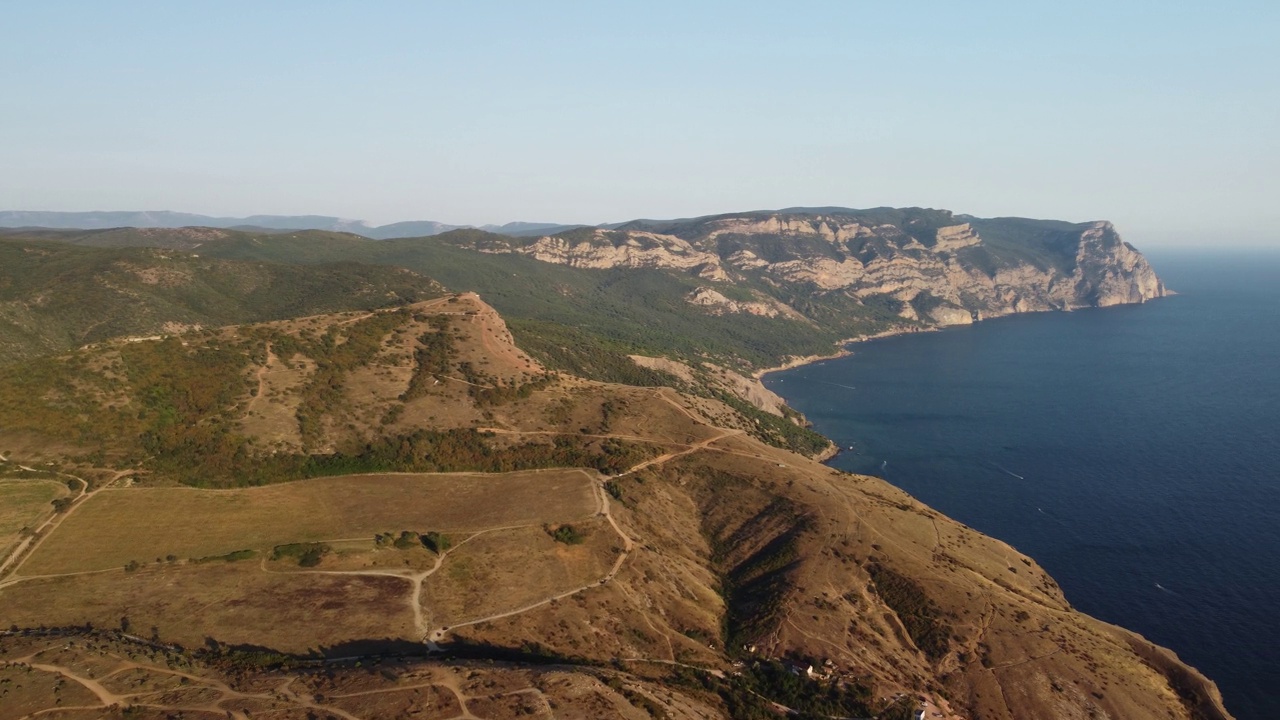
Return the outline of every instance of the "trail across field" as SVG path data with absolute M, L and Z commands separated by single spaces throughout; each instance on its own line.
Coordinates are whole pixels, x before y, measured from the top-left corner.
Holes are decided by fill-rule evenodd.
M 250 548 L 262 553 L 255 570 L 271 575 L 394 578 L 404 581 L 403 601 L 411 612 L 415 636 L 434 650 L 459 628 L 517 616 L 614 581 L 638 545 L 613 512 L 605 483 L 705 450 L 734 452 L 714 445 L 744 431 L 711 427 L 668 393 L 658 390 L 656 396 L 712 433 L 692 443 L 663 442 L 667 450 L 612 476 L 581 469 L 559 469 L 513 473 L 384 474 L 316 479 L 243 490 L 207 490 L 188 488 L 111 488 L 113 483 L 130 473 L 124 471 L 93 491 L 79 478 L 81 489 L 68 510 L 49 519 L 0 565 L 0 590 L 34 580 L 117 573 L 132 559 L 165 555 L 196 559 Z M 474 607 L 480 613 L 460 616 L 457 607 L 441 619 L 424 593 L 425 584 L 478 542 L 504 533 L 525 532 L 551 546 L 540 530 L 548 524 L 599 522 L 615 537 L 614 553 L 600 575 L 563 584 L 573 573 L 534 581 L 535 566 L 503 571 L 523 576 L 525 590 L 546 593 L 516 598 L 511 607 Z M 269 548 L 289 543 L 359 541 L 377 533 L 405 528 L 448 532 L 455 543 L 437 554 L 427 567 L 287 568 L 266 558 Z M 653 438 L 603 432 L 592 437 L 653 442 Z M 542 431 L 526 432 L 494 428 L 494 432 L 515 435 L 553 434 Z M 192 518 L 200 518 L 200 533 L 189 532 Z M 184 572 L 187 563 L 180 561 L 166 572 Z
M 18 469 L 31 472 L 48 472 L 80 483 L 79 491 L 65 511 L 54 513 L 28 535 L 22 538 L 18 544 L 0 564 L 0 589 L 7 585 L 6 574 L 14 575 L 23 563 L 47 540 L 49 536 L 90 498 L 115 484 L 121 479 L 132 475 L 134 471 L 119 471 L 104 484 L 91 490 L 88 482 L 80 477 L 57 471 L 42 471 L 22 465 L 15 465 Z
M 468 702 L 487 699 L 495 696 L 467 694 L 456 672 L 441 668 L 429 672 L 424 680 L 365 691 L 326 693 L 323 701 L 318 700 L 313 688 L 294 688 L 299 678 L 289 677 L 267 691 L 251 692 L 238 690 L 217 679 L 177 669 L 166 664 L 142 662 L 116 653 L 102 658 L 108 665 L 105 673 L 92 678 L 66 663 L 43 660 L 44 655 L 63 655 L 71 645 L 59 639 L 27 655 L 0 661 L 0 668 L 17 668 L 51 675 L 84 688 L 97 700 L 96 704 L 63 705 L 22 716 L 29 717 L 79 710 L 103 710 L 114 707 L 146 708 L 169 713 L 215 713 L 219 716 L 248 720 L 251 715 L 244 707 L 253 705 L 264 706 L 265 710 L 254 710 L 252 716 L 295 710 L 351 720 L 372 720 L 377 713 L 357 715 L 340 707 L 344 700 L 394 694 L 408 694 L 428 688 L 436 690 L 459 710 L 450 718 L 481 720 L 468 709 Z M 127 683 L 127 675 L 149 677 L 156 686 L 131 692 L 118 689 Z M 531 686 L 499 692 L 496 697 L 527 693 L 537 696 L 550 709 L 540 690 Z M 170 683 L 183 689 L 181 694 L 175 693 Z M 185 703 L 180 695 L 194 698 Z

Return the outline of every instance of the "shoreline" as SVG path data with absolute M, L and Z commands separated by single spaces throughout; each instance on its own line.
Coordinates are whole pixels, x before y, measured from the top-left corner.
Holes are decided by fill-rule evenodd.
M 901 326 L 873 333 L 840 340 L 835 343 L 836 352 L 803 356 L 789 356 L 782 364 L 752 371 L 751 378 L 763 387 L 765 376 L 815 363 L 846 357 L 855 353 L 849 346 L 857 343 L 894 336 L 918 333 L 936 332 L 951 326 L 944 325 L 926 326 Z M 838 456 L 842 451 L 841 447 L 830 438 L 826 438 L 830 445 L 824 450 L 809 457 L 824 464 Z M 978 319 L 971 324 L 999 318 L 1031 313 L 1056 312 L 1069 312 L 1086 307 L 1038 310 L 1023 312 L 1011 312 Z M 1120 303 L 1120 305 L 1139 304 L 1177 294 L 1165 289 L 1164 294 L 1135 303 Z M 786 397 L 772 390 L 768 390 L 782 399 L 785 406 L 795 411 Z M 1107 306 L 1085 306 L 1089 307 L 1109 307 Z
M 792 369 L 817 362 L 845 357 L 854 353 L 845 346 L 853 344 L 893 336 L 929 332 L 935 332 L 951 327 L 963 327 L 991 320 L 1020 315 L 1060 312 L 1071 312 L 1090 309 L 1101 309 L 1131 305 L 1139 305 L 1156 300 L 1178 295 L 1175 291 L 1164 289 L 1163 294 L 1135 302 L 1123 302 L 1112 305 L 1086 305 L 1007 312 L 978 318 L 971 323 L 952 325 L 917 326 L 892 328 L 875 333 L 845 339 L 835 342 L 838 349 L 835 353 L 801 356 L 791 356 L 781 364 L 753 371 L 751 377 L 760 382 L 765 375 Z
M 769 374 L 792 369 L 819 362 L 850 356 L 854 353 L 848 346 L 857 343 L 893 336 L 936 331 L 936 327 L 922 328 L 918 327 L 906 328 L 899 327 L 885 330 L 880 332 L 843 339 L 835 343 L 837 349 L 835 353 L 803 356 L 793 356 L 780 365 L 754 371 L 751 376 L 754 381 L 762 386 L 764 377 Z M 823 435 L 828 443 L 827 448 L 809 457 L 814 461 L 825 464 L 839 455 L 842 451 L 840 445 L 830 438 Z M 787 398 L 779 395 L 784 402 L 785 406 L 794 410 Z M 811 423 L 808 428 L 813 429 Z
M 922 327 L 918 328 L 898 328 L 885 330 L 877 333 L 857 336 L 840 340 L 835 343 L 838 349 L 834 353 L 803 356 L 792 356 L 782 364 L 753 371 L 751 377 L 757 381 L 762 381 L 766 375 L 784 371 L 810 364 L 849 356 L 854 352 L 846 346 L 857 343 L 894 336 L 926 332 L 935 332 L 941 328 L 935 327 Z
M 1222 695 L 1229 692 L 1228 701 L 1246 704 L 1254 699 L 1247 696 L 1235 697 L 1242 685 L 1248 687 L 1247 678 L 1242 682 L 1240 671 L 1233 672 L 1229 665 L 1227 671 L 1215 665 L 1221 663 L 1214 654 L 1188 641 L 1185 633 L 1164 637 L 1157 643 L 1152 637 L 1154 633 L 1150 626 L 1145 626 L 1116 614 L 1114 605 L 1094 606 L 1085 614 L 1124 629 L 1126 633 L 1140 639 L 1143 649 L 1159 660 L 1152 665 L 1161 669 L 1176 667 L 1178 671 L 1187 673 L 1189 686 L 1194 687 L 1199 695 L 1202 708 L 1213 708 L 1214 712 L 1225 713 Z M 760 371 L 756 377 L 762 379 L 769 373 L 799 367 L 809 363 L 846 356 L 857 351 L 855 347 L 845 347 L 846 342 L 874 339 L 869 335 L 854 341 L 841 341 L 840 346 L 841 352 L 831 355 L 787 358 L 787 363 L 781 366 Z M 1014 538 L 1004 526 L 983 527 L 982 534 L 1010 544 L 1015 544 Z M 1078 581 L 1077 573 L 1060 569 L 1049 573 L 1050 577 L 1061 580 L 1064 584 L 1074 579 Z M 929 505 L 944 516 L 955 518 L 957 510 L 948 506 L 943 502 Z M 1039 562 L 1045 560 L 1053 550 L 1042 550 L 1031 553 L 1029 548 L 1021 548 Z M 791 407 L 791 399 L 782 393 L 791 390 L 784 384 L 771 386 L 772 390 L 783 396 Z M 1146 583 L 1144 590 L 1151 593 L 1170 592 L 1157 585 L 1158 590 L 1152 590 L 1152 583 L 1157 579 L 1164 582 L 1163 578 L 1156 577 Z M 826 371 L 816 376 L 839 382 L 846 382 L 832 375 L 842 373 L 835 371 Z M 1184 653 L 1193 649 L 1205 654 L 1202 658 L 1186 659 Z M 866 472 L 874 477 L 880 473 L 865 466 L 849 465 L 861 468 L 850 472 Z M 827 465 L 834 456 L 824 452 L 814 459 Z M 884 480 L 888 484 L 903 490 L 913 497 L 920 498 L 897 483 L 900 481 L 896 477 L 894 482 Z M 1066 595 L 1077 612 L 1086 613 L 1074 604 L 1076 598 L 1074 593 Z M 895 353 L 909 351 L 895 344 Z M 1009 465 L 1019 472 L 1031 475 L 1016 465 Z M 1096 308 L 1089 307 L 1084 310 L 1106 310 L 1110 307 Z M 874 337 L 882 337 L 897 333 L 879 333 Z M 1114 307 L 1123 307 L 1140 303 L 1125 303 Z M 822 392 L 815 392 L 814 397 L 822 399 Z M 857 447 L 865 452 L 866 448 L 859 443 Z M 1053 509 L 1046 504 L 1043 512 Z M 847 380 L 852 384 L 862 385 L 854 380 Z M 857 433 L 851 433 L 849 437 L 858 438 Z M 1035 514 L 1037 508 L 1031 506 L 1030 511 Z M 857 463 L 861 462 L 863 458 L 856 458 Z M 1218 682 L 1225 684 L 1219 689 Z M 858 402 L 854 397 L 849 402 Z M 818 384 L 812 388 L 821 388 Z M 1250 689 L 1257 690 L 1256 686 Z

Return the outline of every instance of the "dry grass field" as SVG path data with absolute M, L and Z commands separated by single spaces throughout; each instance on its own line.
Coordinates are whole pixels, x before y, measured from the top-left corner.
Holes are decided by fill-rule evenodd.
M 180 559 L 197 559 L 247 549 L 265 551 L 278 544 L 371 537 L 376 533 L 406 530 L 456 532 L 504 526 L 567 522 L 590 516 L 597 508 L 591 478 L 583 471 L 570 469 L 493 474 L 389 474 L 318 478 L 264 487 L 229 490 L 178 488 L 130 488 L 105 490 L 86 501 L 32 555 L 19 571 L 26 577 L 119 568 L 132 561 L 148 564 L 172 555 Z
M 33 479 L 0 479 L 0 558 L 18 539 L 18 534 L 23 527 L 35 528 L 53 513 L 52 500 L 70 495 L 65 483 L 53 480 Z
M 129 573 L 119 571 L 29 580 L 0 590 L 0 624 L 21 626 L 90 624 L 102 628 L 118 628 L 127 616 L 132 632 L 148 637 L 153 629 L 167 641 L 198 648 L 211 636 L 224 643 L 253 645 L 300 653 L 352 640 L 378 638 L 416 639 L 406 580 L 394 577 L 263 572 L 256 561 L 178 566 L 156 566 Z
M 300 402 L 300 392 L 307 379 L 315 370 L 315 363 L 305 358 L 296 358 L 289 360 L 292 367 L 288 367 L 273 353 L 268 353 L 266 363 L 252 371 L 258 386 L 253 388 L 251 397 L 244 402 L 243 415 L 240 420 L 242 432 L 248 436 L 257 438 L 263 446 L 281 450 L 301 447 L 302 443 L 296 416 Z
M 0 702 L 0 718 L 13 719 L 24 717 L 34 713 L 63 705 L 80 706 L 93 704 L 96 699 L 95 695 L 87 689 L 78 685 L 67 686 L 57 675 L 50 673 L 34 673 L 15 666 L 0 667 Z
M 424 609 L 430 613 L 431 625 L 448 626 L 514 610 L 559 594 L 596 583 L 608 572 L 621 548 L 620 539 L 605 521 L 574 523 L 586 535 L 581 544 L 570 545 L 557 542 L 541 527 L 511 529 L 478 536 L 455 549 L 439 571 L 426 579 L 423 590 Z

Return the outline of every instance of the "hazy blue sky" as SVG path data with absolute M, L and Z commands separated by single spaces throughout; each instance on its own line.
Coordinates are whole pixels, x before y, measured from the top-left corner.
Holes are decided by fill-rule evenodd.
M 1280 2 L 1038 2 L 447 2 L 31 2 L 0 3 L 0 209 L 165 209 L 223 215 L 316 213 L 387 222 L 417 218 L 472 224 L 521 220 L 588 223 L 803 205 L 921 205 L 977 214 L 1112 220 L 1137 245 L 1280 241 Z

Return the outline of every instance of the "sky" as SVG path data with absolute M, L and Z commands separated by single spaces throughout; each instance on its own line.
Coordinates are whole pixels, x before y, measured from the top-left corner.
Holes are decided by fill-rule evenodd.
M 422 218 L 461 225 L 522 221 L 595 223 L 807 205 L 936 207 L 976 215 L 1113 221 L 1126 239 L 1142 246 L 1280 245 L 1280 3 L 1271 1 L 1052 2 L 803 2 L 392 2 L 234 2 L 19 2 L 0 3 L 0 210 L 171 210 L 215 215 L 322 214 L 385 223 Z

